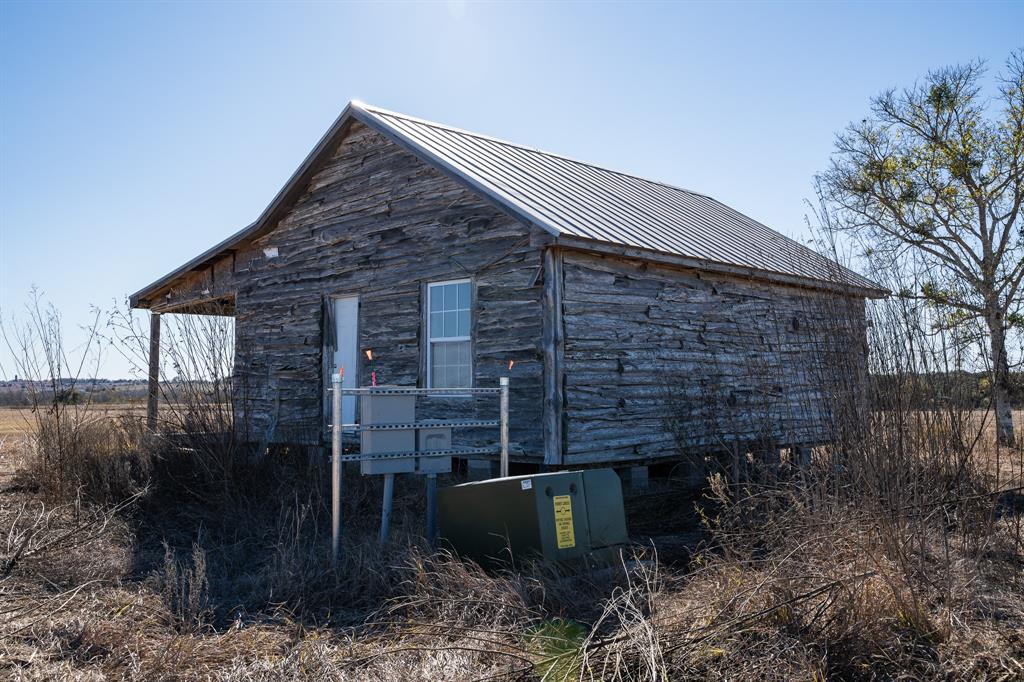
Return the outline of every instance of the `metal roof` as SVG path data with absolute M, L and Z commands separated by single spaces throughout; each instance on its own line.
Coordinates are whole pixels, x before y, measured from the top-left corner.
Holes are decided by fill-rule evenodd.
M 414 147 L 427 152 L 479 187 L 557 237 L 563 235 L 768 272 L 873 289 L 881 288 L 828 258 L 706 195 L 612 170 L 543 151 L 370 106 L 360 105 L 372 118 Z
M 267 233 L 331 153 L 353 120 L 359 120 L 471 186 L 522 219 L 553 234 L 556 242 L 606 244 L 621 247 L 642 258 L 645 253 L 669 255 L 693 264 L 809 286 L 850 287 L 865 295 L 884 295 L 887 290 L 826 257 L 706 195 L 608 169 L 547 152 L 352 101 L 256 222 L 131 297 L 132 304 L 170 284 L 174 277 L 202 266 L 240 242 Z

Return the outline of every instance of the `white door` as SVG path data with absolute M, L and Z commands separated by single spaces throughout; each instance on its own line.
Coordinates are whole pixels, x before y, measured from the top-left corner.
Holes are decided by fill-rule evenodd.
M 337 373 L 342 366 L 345 370 L 342 386 L 346 388 L 357 388 L 358 370 L 358 322 L 359 300 L 357 296 L 334 299 L 334 314 L 336 329 L 336 346 L 333 363 L 333 372 Z M 347 395 L 342 398 L 342 421 L 346 424 L 354 424 L 356 416 L 356 396 Z

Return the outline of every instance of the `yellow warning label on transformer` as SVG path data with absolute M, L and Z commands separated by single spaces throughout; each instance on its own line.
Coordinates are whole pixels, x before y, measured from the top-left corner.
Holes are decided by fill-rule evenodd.
M 557 544 L 558 549 L 565 549 L 575 547 L 575 539 L 574 535 L 572 511 L 571 496 L 567 495 L 561 495 L 553 497 L 555 523 Z

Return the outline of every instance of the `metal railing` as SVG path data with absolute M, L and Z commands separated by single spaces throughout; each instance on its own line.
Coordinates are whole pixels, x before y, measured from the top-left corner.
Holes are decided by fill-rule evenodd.
M 332 374 L 332 401 L 331 437 L 332 443 L 332 558 L 336 564 L 341 554 L 342 526 L 343 463 L 355 461 L 483 455 L 499 455 L 499 471 L 501 477 L 508 477 L 509 463 L 509 377 L 500 377 L 498 388 L 468 388 L 464 389 L 383 387 L 343 388 L 341 374 Z M 342 398 L 346 395 L 369 395 L 404 395 L 444 397 L 495 394 L 499 396 L 499 420 L 433 420 L 399 424 L 342 424 Z M 441 450 L 409 451 L 344 455 L 343 450 L 344 431 L 359 433 L 367 431 L 432 428 L 481 428 L 499 427 L 499 447 L 453 447 Z M 437 530 L 437 473 L 426 473 L 427 516 L 426 533 L 429 542 L 434 542 Z M 379 542 L 383 543 L 387 539 L 392 505 L 395 473 L 385 475 Z

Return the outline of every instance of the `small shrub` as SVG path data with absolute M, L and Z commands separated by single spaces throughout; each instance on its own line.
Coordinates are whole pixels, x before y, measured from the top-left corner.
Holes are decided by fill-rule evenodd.
M 590 632 L 590 628 L 570 620 L 556 618 L 549 620 L 545 620 L 528 630 L 523 638 L 524 646 L 535 666 L 535 671 L 543 680 L 553 682 L 565 682 L 578 679 L 581 673 L 583 650 L 583 646 Z
M 206 553 L 197 542 L 193 544 L 190 560 L 181 562 L 170 546 L 165 543 L 163 570 L 161 578 L 161 595 L 165 606 L 170 614 L 174 628 L 183 633 L 193 633 L 199 631 L 208 623 L 210 615 L 209 602 L 209 584 L 207 574 Z
M 80 495 L 93 502 L 116 504 L 135 495 L 148 484 L 152 468 L 152 459 L 146 444 L 143 424 L 132 417 L 88 414 L 85 410 L 56 412 L 40 416 L 34 439 L 35 457 L 29 468 L 29 473 L 46 493 L 59 500 L 73 499 Z

